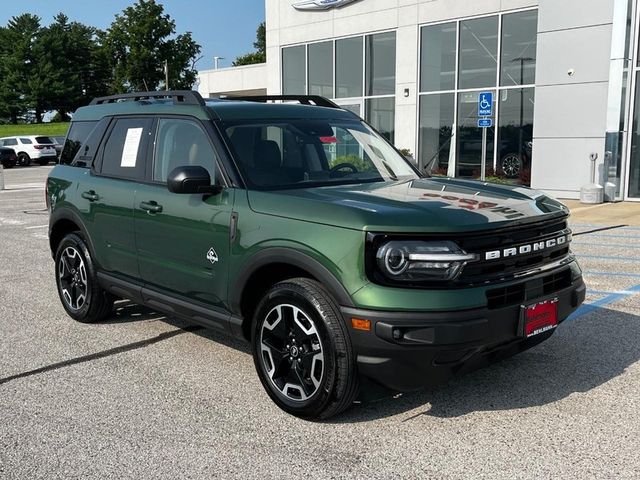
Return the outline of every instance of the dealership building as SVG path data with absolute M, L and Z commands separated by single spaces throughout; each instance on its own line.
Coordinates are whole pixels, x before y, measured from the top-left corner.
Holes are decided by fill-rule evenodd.
M 205 96 L 249 94 L 299 94 L 322 95 L 363 117 L 399 148 L 411 151 L 421 169 L 457 177 L 479 178 L 483 155 L 486 159 L 485 174 L 540 189 L 560 198 L 578 198 L 582 186 L 591 182 L 591 170 L 594 157 L 596 182 L 608 186 L 611 200 L 640 201 L 640 107 L 639 2 L 635 0 L 266 0 L 267 64 L 200 71 L 198 90 Z M 479 101 L 493 100 L 489 108 L 479 112 Z

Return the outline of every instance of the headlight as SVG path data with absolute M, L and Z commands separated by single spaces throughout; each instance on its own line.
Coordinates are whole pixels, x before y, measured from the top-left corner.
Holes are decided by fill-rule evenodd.
M 478 260 L 477 255 L 468 254 L 452 241 L 435 241 L 431 242 L 415 241 L 389 241 L 381 246 L 376 253 L 377 266 L 383 275 L 390 280 L 407 282 L 436 280 L 449 281 L 454 280 L 460 273 L 467 262 Z

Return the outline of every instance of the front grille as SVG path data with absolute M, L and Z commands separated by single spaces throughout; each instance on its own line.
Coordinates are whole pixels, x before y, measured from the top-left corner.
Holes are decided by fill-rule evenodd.
M 493 280 L 513 277 L 523 272 L 536 269 L 566 256 L 569 252 L 568 242 L 528 253 L 514 255 L 492 260 L 486 260 L 487 252 L 503 252 L 507 249 L 511 249 L 555 239 L 565 236 L 570 239 L 570 231 L 567 227 L 567 220 L 559 220 L 513 230 L 456 239 L 457 243 L 468 253 L 477 253 L 481 260 L 467 264 L 456 282 L 469 285 L 488 282 Z
M 537 279 L 523 282 L 513 285 L 489 290 L 486 292 L 487 302 L 487 306 L 490 310 L 516 305 L 520 305 L 527 301 L 550 295 L 571 286 L 571 270 L 567 268 L 561 272 L 553 273 Z

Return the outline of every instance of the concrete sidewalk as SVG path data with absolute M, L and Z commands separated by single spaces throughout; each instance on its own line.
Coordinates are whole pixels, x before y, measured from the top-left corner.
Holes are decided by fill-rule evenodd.
M 571 218 L 573 222 L 603 225 L 615 225 L 640 226 L 640 203 L 632 202 L 605 203 L 597 205 L 582 204 L 576 200 L 558 200 L 571 209 Z

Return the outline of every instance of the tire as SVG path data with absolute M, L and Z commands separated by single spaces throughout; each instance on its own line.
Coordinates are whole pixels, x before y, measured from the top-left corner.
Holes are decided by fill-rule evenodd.
M 38 165 L 43 166 L 45 166 L 49 164 L 49 160 L 47 159 L 41 159 L 37 160 Z
M 31 163 L 31 159 L 28 154 L 24 152 L 20 152 L 18 155 L 18 165 L 24 167 L 29 166 Z
M 68 315 L 78 322 L 87 323 L 95 323 L 107 318 L 112 312 L 114 297 L 102 289 L 99 285 L 94 264 L 85 242 L 79 234 L 75 232 L 65 236 L 58 246 L 55 256 L 55 275 L 57 288 L 60 299 Z
M 522 157 L 517 153 L 509 153 L 502 158 L 501 163 L 501 169 L 504 174 L 507 178 L 518 178 L 522 170 L 523 164 Z
M 337 304 L 331 296 L 318 282 L 303 278 L 298 278 L 279 283 L 272 287 L 260 301 L 253 319 L 252 348 L 255 366 L 259 377 L 270 398 L 283 410 L 293 415 L 307 419 L 326 419 L 339 413 L 351 406 L 358 392 L 358 382 L 355 358 L 348 333 Z

